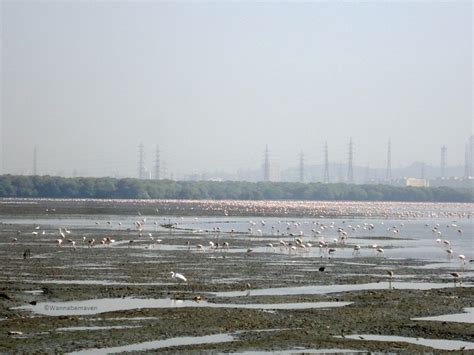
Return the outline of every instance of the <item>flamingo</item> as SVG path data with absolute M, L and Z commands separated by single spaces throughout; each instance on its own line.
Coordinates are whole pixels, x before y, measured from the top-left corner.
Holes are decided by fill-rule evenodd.
M 274 251 L 275 251 L 275 249 L 272 243 L 267 243 L 266 246 Z
M 391 290 L 392 286 L 392 281 L 394 274 L 394 272 L 390 270 L 388 270 L 387 273 L 389 276 L 389 287 Z
M 446 251 L 448 254 L 448 259 L 451 259 L 453 255 L 453 253 L 454 253 L 452 249 L 447 249 Z
M 457 272 L 453 272 L 449 274 L 453 277 L 454 281 L 454 285 L 455 287 L 456 283 L 461 276 L 461 274 Z M 461 280 L 460 283 L 461 285 Z

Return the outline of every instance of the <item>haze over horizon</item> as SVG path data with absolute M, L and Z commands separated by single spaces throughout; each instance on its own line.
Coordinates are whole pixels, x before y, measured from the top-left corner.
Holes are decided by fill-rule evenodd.
M 349 137 L 355 142 L 354 165 L 385 168 L 387 141 L 392 140 L 392 168 L 407 166 L 418 160 L 434 166 L 440 165 L 440 148 L 446 145 L 448 166 L 463 166 L 466 141 L 473 132 L 472 67 L 472 5 L 471 1 L 441 2 L 329 3 L 240 3 L 64 1 L 1 1 L 1 173 L 27 174 L 32 172 L 33 150 L 38 147 L 38 173 L 71 175 L 73 171 L 90 176 L 137 176 L 139 142 L 146 146 L 146 167 L 152 169 L 157 144 L 167 170 L 178 176 L 199 172 L 222 170 L 232 172 L 242 169 L 257 169 L 262 165 L 265 146 L 269 147 L 271 159 L 283 168 L 298 166 L 299 151 L 304 151 L 306 164 L 323 164 L 325 140 L 329 147 L 329 160 L 333 163 L 346 163 Z

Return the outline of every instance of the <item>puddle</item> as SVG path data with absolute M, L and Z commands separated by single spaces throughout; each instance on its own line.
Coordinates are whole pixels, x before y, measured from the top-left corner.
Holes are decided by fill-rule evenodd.
M 211 293 L 217 297 L 239 297 L 248 295 L 250 290 L 250 295 L 255 296 L 295 295 L 314 294 L 324 294 L 344 292 L 355 291 L 371 290 L 390 289 L 390 282 L 376 282 L 378 283 L 339 285 L 326 285 L 310 286 L 290 287 L 259 289 L 255 289 L 244 291 L 233 291 L 217 292 Z M 449 288 L 453 287 L 453 283 L 428 283 L 406 282 L 391 282 L 391 289 L 425 290 L 443 288 Z M 463 284 L 463 287 L 471 287 L 471 285 Z
M 396 342 L 401 342 L 408 343 L 430 347 L 439 350 L 458 350 L 464 347 L 465 350 L 474 350 L 474 342 L 469 342 L 456 340 L 436 339 L 431 339 L 408 337 L 397 336 L 377 335 L 358 334 L 354 335 L 347 335 L 344 337 L 350 339 L 375 341 Z M 341 338 L 339 335 L 337 338 Z
M 62 279 L 54 280 L 26 280 L 15 278 L 10 278 L 8 279 L 0 279 L 0 281 L 9 282 L 18 282 L 18 281 L 27 283 L 42 284 L 63 284 L 68 285 L 66 284 L 81 285 L 104 285 L 106 286 L 111 285 L 134 286 L 149 286 L 147 285 L 156 286 L 160 286 L 171 285 L 174 283 L 161 283 L 157 282 L 145 283 L 139 283 L 125 282 L 109 280 L 60 280 Z
M 133 344 L 122 346 L 106 348 L 93 348 L 85 350 L 69 353 L 71 355 L 102 354 L 119 353 L 123 352 L 142 351 L 158 349 L 177 346 L 193 345 L 217 343 L 221 343 L 234 341 L 236 339 L 232 334 L 220 334 L 196 337 L 179 337 Z
M 366 351 L 347 349 L 311 349 L 297 348 L 290 350 L 268 351 L 253 351 L 233 352 L 229 354 L 238 355 L 258 355 L 263 354 L 282 355 L 305 354 L 341 354 L 366 353 Z
M 416 318 L 412 318 L 412 320 L 431 321 L 439 321 L 450 322 L 467 323 L 474 324 L 474 308 L 465 308 L 463 313 L 443 315 L 438 316 L 424 317 Z
M 34 295 L 39 295 L 43 293 L 43 290 L 28 290 L 23 292 L 26 293 Z
M 139 328 L 142 326 L 76 326 L 78 327 L 73 327 L 57 328 L 56 331 L 86 331 L 103 330 L 118 329 Z
M 84 315 L 144 308 L 184 308 L 189 307 L 230 308 L 268 310 L 305 309 L 343 307 L 353 302 L 313 302 L 291 303 L 261 304 L 227 304 L 209 303 L 206 301 L 197 302 L 188 300 L 156 299 L 120 298 L 111 298 L 109 299 L 93 299 L 89 300 L 49 303 L 38 303 L 35 305 L 27 305 L 13 308 L 18 309 L 29 310 L 38 314 L 53 316 L 76 315 Z
M 436 270 L 440 269 L 455 270 L 474 270 L 474 265 L 471 263 L 467 263 L 464 265 L 457 260 L 455 259 L 447 262 L 439 263 L 432 263 L 419 266 L 413 266 L 410 268 L 417 269 L 429 270 L 433 269 Z
M 161 318 L 159 317 L 116 317 L 112 318 L 106 318 L 104 319 L 109 321 L 112 320 L 120 320 L 133 321 L 152 320 L 156 320 Z M 99 319 L 103 320 L 102 318 Z

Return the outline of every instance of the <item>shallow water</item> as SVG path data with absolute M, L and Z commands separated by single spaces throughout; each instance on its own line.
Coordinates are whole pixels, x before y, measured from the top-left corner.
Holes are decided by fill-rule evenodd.
M 454 322 L 474 324 L 474 308 L 465 308 L 463 313 L 443 315 L 438 316 L 424 317 L 414 318 L 411 320 L 429 321 L 433 321 Z
M 152 350 L 157 349 L 178 346 L 205 344 L 230 342 L 236 339 L 233 335 L 224 333 L 220 334 L 196 337 L 179 337 L 162 340 L 151 341 L 115 347 L 105 348 L 94 348 L 68 353 L 71 355 L 106 354 L 127 352 Z
M 305 354 L 336 354 L 340 354 L 367 353 L 364 351 L 348 349 L 305 349 L 301 348 L 301 349 L 296 348 L 296 349 L 280 351 L 253 351 L 233 352 L 230 354 L 241 355 L 258 355 L 263 354 L 282 355 Z M 372 351 L 371 354 L 375 354 Z
M 232 240 L 248 241 L 257 254 L 270 252 L 265 243 L 272 242 L 276 248 L 275 253 L 289 253 L 285 250 L 280 250 L 277 244 L 279 240 L 290 241 L 294 239 L 290 234 L 296 235 L 303 234 L 305 242 L 316 244 L 320 238 L 331 244 L 338 236 L 337 229 L 341 226 L 348 234 L 347 243 L 362 245 L 360 256 L 374 256 L 374 251 L 369 247 L 376 243 L 385 249 L 385 256 L 391 258 L 410 258 L 436 261 L 443 260 L 448 261 L 446 250 L 442 243 L 435 243 L 436 238 L 449 240 L 454 251 L 453 265 L 460 263 L 456 255 L 465 254 L 467 260 L 474 259 L 472 248 L 474 233 L 474 223 L 469 219 L 461 219 L 441 217 L 437 218 L 398 219 L 390 218 L 265 218 L 265 224 L 261 224 L 262 217 L 239 217 L 185 218 L 148 216 L 142 239 L 135 238 L 139 244 L 132 247 L 171 250 L 184 249 L 183 245 L 167 245 L 172 240 L 185 236 L 189 239 L 194 234 L 197 245 L 201 239 L 232 242 Z M 17 224 L 28 224 L 40 226 L 42 231 L 46 225 L 51 228 L 68 227 L 71 231 L 70 237 L 78 238 L 80 233 L 75 233 L 74 228 L 97 230 L 135 230 L 133 222 L 146 216 L 113 216 L 107 217 L 96 215 L 86 215 L 75 217 L 67 217 L 54 216 L 36 219 L 17 217 L 8 217 L 1 222 L 12 224 L 12 229 Z M 165 230 L 153 223 L 176 223 L 181 230 L 170 233 L 162 237 L 164 245 L 150 244 L 147 234 Z M 352 257 L 352 247 L 343 247 L 339 245 L 334 257 Z M 313 247 L 307 254 L 312 257 L 319 256 L 319 248 Z M 47 229 L 47 237 L 57 236 L 57 229 Z M 369 231 L 363 223 L 372 223 L 375 228 Z M 431 231 L 436 224 L 441 236 Z M 115 247 L 125 247 L 124 243 L 117 243 Z M 322 234 L 314 235 L 313 229 L 317 230 Z M 214 232 L 213 228 L 220 228 L 220 232 Z M 22 232 L 31 235 L 31 230 Z M 326 226 L 324 230 L 319 229 L 321 225 Z M 469 209 L 469 205 L 463 205 L 463 208 Z M 397 202 L 389 204 L 397 207 Z M 203 231 L 197 234 L 192 231 Z M 38 236 L 39 240 L 46 236 Z M 105 221 L 111 221 L 110 226 Z M 456 227 L 450 226 L 455 222 Z M 423 209 L 422 204 L 417 207 Z M 231 234 L 232 229 L 237 232 Z M 119 221 L 123 226 L 118 226 Z M 395 228 L 399 233 L 394 233 Z M 462 233 L 457 232 L 460 228 Z
M 210 303 L 206 301 L 200 301 L 198 302 L 186 300 L 160 299 L 119 298 L 111 298 L 109 299 L 96 299 L 77 301 L 61 302 L 39 303 L 35 305 L 25 305 L 14 309 L 30 310 L 34 313 L 51 316 L 78 315 L 98 314 L 99 313 L 144 308 L 181 308 L 190 307 L 231 308 L 250 309 L 269 310 L 302 309 L 327 308 L 348 306 L 352 302 L 312 302 L 290 303 L 262 304 L 232 304 Z
M 368 290 L 391 289 L 404 289 L 423 290 L 454 287 L 453 283 L 433 283 L 411 282 L 376 282 L 378 283 L 358 284 L 332 285 L 300 286 L 301 287 L 285 287 L 261 289 L 253 289 L 246 291 L 228 291 L 211 293 L 215 296 L 220 297 L 239 297 L 248 295 L 250 290 L 250 295 L 255 296 L 271 296 L 317 294 L 324 294 L 344 292 Z M 470 287 L 473 285 L 467 284 L 462 287 Z
M 140 328 L 142 326 L 121 325 L 123 326 L 83 326 L 71 327 L 57 328 L 56 331 L 88 331 L 101 330 L 122 329 L 136 328 Z
M 351 339 L 362 340 L 361 337 L 365 340 L 374 341 L 397 342 L 402 342 L 426 346 L 431 347 L 435 349 L 442 350 L 457 350 L 465 346 L 465 350 L 474 350 L 474 342 L 469 342 L 456 340 L 436 339 L 415 338 L 398 336 L 382 335 L 354 334 L 356 335 L 346 335 L 345 338 Z

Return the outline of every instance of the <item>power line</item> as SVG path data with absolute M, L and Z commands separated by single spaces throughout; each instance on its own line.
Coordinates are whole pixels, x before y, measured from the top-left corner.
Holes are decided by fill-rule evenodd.
M 353 170 L 353 143 L 352 138 L 350 138 L 349 147 L 348 167 L 348 170 L 347 179 L 350 184 L 354 183 Z
M 325 144 L 324 155 L 324 167 L 325 165 L 324 172 L 324 176 L 323 181 L 325 184 L 329 183 L 330 179 L 329 178 L 329 169 L 328 150 L 328 145 L 326 140 Z
M 144 154 L 144 146 L 142 141 L 139 146 L 139 159 L 138 174 L 138 178 L 140 179 L 144 179 L 145 177 L 145 173 Z
M 35 145 L 33 152 L 33 174 L 34 176 L 38 175 L 37 170 L 37 148 Z
M 300 182 L 304 182 L 304 155 L 303 151 L 301 151 L 300 156 L 299 177 L 300 181 Z
M 156 180 L 160 180 L 161 179 L 160 162 L 160 154 L 159 147 L 158 145 L 156 150 L 155 165 L 155 173 L 154 177 Z
M 386 179 L 387 181 L 391 181 L 392 179 L 391 160 L 391 141 L 390 138 L 388 142 L 387 153 L 387 160 L 386 175 Z
M 446 146 L 442 146 L 441 151 L 441 177 L 444 178 L 445 178 L 446 166 L 447 162 L 446 157 L 447 159 L 447 150 Z
M 268 145 L 266 145 L 264 157 L 263 176 L 263 180 L 266 181 L 270 181 L 270 169 L 269 154 Z

